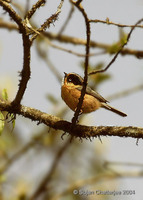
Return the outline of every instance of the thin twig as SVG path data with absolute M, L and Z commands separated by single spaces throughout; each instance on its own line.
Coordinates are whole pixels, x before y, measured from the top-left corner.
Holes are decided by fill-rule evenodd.
M 75 45 L 84 45 L 86 44 L 86 40 L 69 36 L 65 35 L 61 35 L 48 32 L 44 32 L 40 35 L 43 35 L 51 40 L 56 40 L 60 42 L 61 43 L 69 43 Z M 112 47 L 112 43 L 111 45 L 107 44 L 105 44 L 97 42 L 91 40 L 90 43 L 90 47 L 94 48 L 98 48 L 103 49 L 103 52 L 95 53 L 90 53 L 89 56 L 94 56 L 103 54 L 108 53 L 109 53 L 109 49 Z M 143 51 L 139 50 L 129 49 L 130 48 L 125 48 L 121 50 L 120 55 L 132 55 L 138 58 L 142 58 L 143 56 Z M 11 30 L 17 30 L 18 32 L 18 26 L 14 24 L 6 22 L 0 19 L 0 27 L 5 28 Z M 86 55 L 78 53 L 71 50 L 65 49 L 54 44 L 55 48 L 57 47 L 60 50 L 66 51 L 67 53 L 71 53 L 71 54 L 83 57 Z M 35 30 L 34 32 L 36 32 Z
M 49 17 L 41 26 L 42 27 L 36 30 L 37 34 L 36 32 L 31 39 L 31 42 L 33 42 L 34 38 L 35 40 L 37 36 L 48 28 L 50 27 L 51 23 L 54 23 L 57 19 L 58 21 L 58 17 L 61 11 L 62 5 L 63 7 L 64 0 L 61 0 L 61 1 L 58 7 L 56 12 Z
M 66 20 L 62 27 L 61 28 L 58 34 L 59 35 L 61 35 L 65 29 L 72 17 L 72 15 L 74 11 L 74 7 L 75 6 L 71 5 L 71 10 L 70 10 Z
M 128 27 L 127 28 L 129 27 L 130 28 L 134 27 L 134 25 L 129 25 L 116 23 L 111 21 L 109 21 L 108 17 L 106 21 L 104 20 L 100 20 L 96 19 L 92 20 L 92 19 L 88 21 L 91 23 L 101 23 L 109 25 L 113 25 L 119 27 L 124 28 Z M 143 28 L 143 25 L 138 25 L 135 27 L 139 28 Z
M 143 18 L 138 21 L 136 23 L 131 29 L 129 33 L 125 42 L 123 43 L 118 51 L 110 62 L 104 69 L 100 70 L 93 71 L 88 74 L 89 75 L 93 75 L 94 73 L 94 75 L 98 73 L 102 73 L 106 71 L 106 69 L 107 71 L 109 67 L 113 64 L 120 53 L 125 46 L 126 44 L 127 46 L 127 42 L 128 43 L 130 38 L 133 31 L 136 27 L 136 26 L 142 22 L 143 20 Z
M 82 54 L 69 49 L 64 48 L 60 46 L 53 44 L 48 38 L 44 36 L 45 39 L 48 44 L 52 47 L 65 52 L 69 53 L 73 55 L 75 55 L 79 57 L 86 57 L 86 54 Z M 97 55 L 102 55 L 107 52 L 103 51 L 102 52 L 96 53 L 91 53 L 87 56 L 91 57 Z M 43 36 L 43 34 L 39 35 L 42 36 Z
M 32 6 L 32 7 L 25 16 L 25 20 L 26 18 L 29 19 L 33 16 L 37 9 L 44 5 L 46 2 L 46 0 L 38 0 L 37 3 Z

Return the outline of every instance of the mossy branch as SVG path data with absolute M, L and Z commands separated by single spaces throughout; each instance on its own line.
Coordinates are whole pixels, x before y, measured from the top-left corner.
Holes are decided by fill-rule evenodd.
M 8 103 L 0 101 L 0 110 L 3 111 L 7 111 L 8 113 L 12 113 L 16 115 L 20 115 L 26 118 L 28 118 L 38 123 L 39 124 L 45 124 L 45 125 L 57 130 L 61 130 L 77 137 L 82 138 L 90 138 L 101 136 L 114 136 L 123 137 L 142 138 L 143 140 L 143 128 L 130 126 L 129 127 L 113 126 L 88 126 L 76 124 L 73 128 L 71 133 L 71 128 L 70 128 L 72 123 L 69 122 L 55 116 L 42 112 L 39 110 L 21 105 L 17 108 L 12 106 L 11 103 Z

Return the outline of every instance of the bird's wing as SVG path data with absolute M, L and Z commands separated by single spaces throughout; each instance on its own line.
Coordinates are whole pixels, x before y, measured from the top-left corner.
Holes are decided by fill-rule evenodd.
M 86 90 L 86 94 L 88 94 L 94 97 L 100 101 L 101 102 L 105 102 L 103 103 L 109 102 L 107 100 L 103 98 L 100 94 L 94 91 L 89 87 L 87 85 Z M 79 86 L 75 89 L 78 89 L 80 92 L 82 90 L 82 86 Z

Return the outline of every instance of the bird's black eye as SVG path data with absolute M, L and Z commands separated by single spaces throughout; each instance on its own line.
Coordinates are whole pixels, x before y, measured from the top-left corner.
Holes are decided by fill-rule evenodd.
M 70 78 L 69 77 L 68 82 L 72 82 L 72 79 Z
M 75 85 L 82 85 L 83 83 L 82 78 L 81 78 L 78 76 L 74 74 L 70 74 L 67 78 L 67 82 L 72 83 Z

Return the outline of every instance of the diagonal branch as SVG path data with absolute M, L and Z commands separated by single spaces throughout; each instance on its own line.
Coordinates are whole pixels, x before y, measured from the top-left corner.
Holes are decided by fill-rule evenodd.
M 59 33 L 57 34 L 60 35 L 64 32 L 65 29 L 72 17 L 72 15 L 74 11 L 74 7 L 75 6 L 71 5 L 71 9 L 70 9 L 69 13 L 65 22 L 60 29 Z
M 41 28 L 37 29 L 35 33 L 31 39 L 31 42 L 33 42 L 36 37 L 41 33 L 47 29 L 47 26 L 49 28 L 51 23 L 53 23 L 57 20 L 59 15 L 61 11 L 62 6 L 64 2 L 64 0 L 61 0 L 61 1 L 58 7 L 56 12 L 49 17 L 41 26 Z
M 8 13 L 9 13 L 10 17 L 16 22 L 19 27 L 20 32 L 22 32 L 25 28 L 22 21 L 21 17 L 16 13 L 10 5 L 10 4 L 2 0 L 0 0 L 0 6 L 2 6 L 4 10 Z
M 46 0 L 38 0 L 38 2 L 32 6 L 32 7 L 28 12 L 25 17 L 25 19 L 28 18 L 26 19 L 30 19 L 34 14 L 38 8 L 39 8 L 46 3 Z
M 89 73 L 88 75 L 93 75 L 94 73 L 94 75 L 98 73 L 102 73 L 108 70 L 109 68 L 115 61 L 121 52 L 124 47 L 126 46 L 129 41 L 130 38 L 133 31 L 136 27 L 136 26 L 142 22 L 143 21 L 143 17 L 142 19 L 138 20 L 136 23 L 131 29 L 129 33 L 125 42 L 123 43 L 118 51 L 110 62 L 104 69 L 100 70 L 96 70 Z

